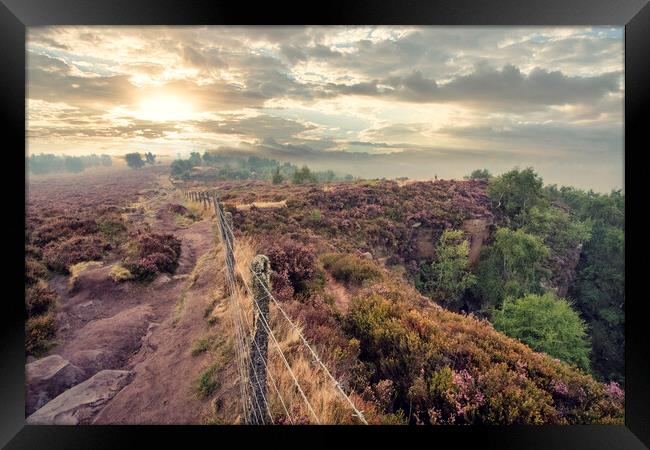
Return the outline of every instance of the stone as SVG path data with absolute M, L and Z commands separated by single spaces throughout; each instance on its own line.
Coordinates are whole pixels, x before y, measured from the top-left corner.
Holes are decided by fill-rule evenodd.
M 25 420 L 28 425 L 67 425 L 88 424 L 105 404 L 130 382 L 133 376 L 132 371 L 116 370 L 103 370 L 84 382 L 75 386 L 59 395 L 32 414 Z
M 422 224 L 421 222 L 417 222 L 413 224 L 412 227 L 413 228 L 417 228 L 421 226 Z
M 79 383 L 85 379 L 85 372 L 80 368 L 74 365 L 59 355 L 52 355 L 33 361 L 26 365 L 26 385 L 27 389 L 26 404 L 26 413 L 30 414 L 67 389 Z
M 361 254 L 361 257 L 368 260 L 372 260 L 373 258 L 372 254 L 370 252 L 366 252 Z

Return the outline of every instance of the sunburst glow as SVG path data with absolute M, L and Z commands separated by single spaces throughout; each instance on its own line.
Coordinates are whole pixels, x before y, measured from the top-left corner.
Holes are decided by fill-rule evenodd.
M 180 97 L 171 95 L 162 94 L 142 99 L 139 104 L 139 109 L 134 112 L 137 117 L 144 120 L 159 121 L 174 121 L 187 120 L 191 118 L 193 114 L 193 108 L 190 102 Z

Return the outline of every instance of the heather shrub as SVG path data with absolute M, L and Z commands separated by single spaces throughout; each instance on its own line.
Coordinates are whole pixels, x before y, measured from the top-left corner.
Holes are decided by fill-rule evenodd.
M 35 284 L 38 280 L 47 277 L 47 268 L 39 261 L 31 257 L 26 257 L 25 262 L 25 285 L 31 285 Z
M 464 424 L 621 423 L 623 415 L 623 394 L 619 387 L 600 384 L 590 376 L 544 354 L 536 353 L 526 346 L 497 332 L 488 322 L 461 315 L 433 306 L 426 306 L 426 301 L 405 284 L 388 285 L 384 281 L 365 288 L 351 303 L 343 328 L 348 335 L 359 340 L 359 358 L 366 367 L 365 385 L 373 386 L 385 379 L 392 382 L 392 412 L 407 411 L 409 423 Z
M 42 224 L 35 228 L 32 234 L 32 241 L 38 246 L 42 246 L 52 241 L 71 237 L 75 235 L 88 235 L 96 233 L 98 230 L 97 223 L 92 219 L 63 216 L 59 216 L 51 219 L 47 220 Z
M 312 280 L 316 277 L 318 270 L 315 264 L 316 260 L 315 251 L 313 247 L 290 238 L 283 237 L 274 240 L 262 248 L 261 252 L 267 256 L 271 263 L 271 285 L 280 298 L 287 300 L 297 294 L 309 295 Z
M 181 241 L 172 234 L 162 234 L 140 231 L 135 234 L 126 249 L 126 253 L 123 266 L 136 278 L 142 280 L 148 280 L 153 278 L 157 273 L 162 272 L 173 273 L 178 265 L 178 259 L 181 253 Z
M 47 283 L 41 280 L 41 281 L 33 285 L 29 286 L 25 289 L 25 303 L 28 317 L 44 314 L 57 300 L 58 296 L 47 284 Z
M 27 354 L 38 356 L 48 350 L 55 335 L 55 322 L 52 314 L 47 314 L 28 318 L 25 325 L 26 337 L 25 347 Z
M 381 278 L 382 274 L 378 267 L 371 261 L 364 259 L 352 254 L 328 253 L 321 256 L 321 260 L 326 270 L 330 271 L 335 278 L 340 281 L 353 284 L 360 285 L 367 280 L 377 280 Z
M 126 226 L 120 218 L 114 217 L 104 217 L 96 221 L 97 223 L 98 230 L 109 243 L 116 245 L 122 241 L 126 235 Z
M 103 256 L 105 251 L 110 248 L 110 244 L 98 236 L 94 235 L 88 236 L 75 236 L 65 240 L 51 242 L 44 247 L 43 254 L 43 260 L 50 269 L 68 274 L 69 267 L 74 264 L 85 261 L 100 260 Z

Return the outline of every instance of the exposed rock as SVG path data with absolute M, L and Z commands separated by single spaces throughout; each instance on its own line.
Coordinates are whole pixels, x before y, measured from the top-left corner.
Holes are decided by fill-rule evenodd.
M 470 243 L 469 258 L 470 264 L 475 264 L 478 260 L 482 246 L 489 237 L 490 233 L 491 220 L 483 218 L 477 218 L 475 219 L 469 219 L 464 221 L 461 227 L 461 229 L 469 234 L 470 238 Z
M 26 365 L 26 385 L 27 389 L 26 404 L 26 413 L 30 414 L 67 389 L 82 381 L 86 378 L 84 371 L 59 355 L 52 355 L 47 357 L 37 360 Z
M 368 260 L 372 260 L 373 258 L 372 254 L 370 252 L 366 252 L 361 254 L 361 257 Z
M 412 227 L 413 228 L 417 228 L 421 226 L 422 224 L 421 222 L 417 222 L 413 224 Z
M 132 380 L 132 372 L 120 370 L 103 370 L 84 382 L 75 386 L 59 395 L 27 418 L 26 423 L 32 425 L 67 425 L 88 424 L 99 410 L 126 385 Z
M 111 352 L 101 349 L 91 349 L 87 350 L 81 350 L 70 356 L 70 360 L 77 366 L 81 368 L 85 373 L 87 379 L 103 369 L 109 367 L 112 359 Z
M 123 311 L 114 316 L 90 322 L 79 331 L 76 339 L 62 350 L 62 354 L 79 367 L 85 370 L 87 374 L 91 374 L 100 369 L 117 369 L 123 367 L 130 356 L 140 348 L 142 338 L 147 331 L 150 320 L 154 315 L 150 305 L 140 305 Z

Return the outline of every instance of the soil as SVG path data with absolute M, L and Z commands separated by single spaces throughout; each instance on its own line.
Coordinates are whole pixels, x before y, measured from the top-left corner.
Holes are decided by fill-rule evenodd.
M 106 261 L 81 272 L 72 291 L 67 276 L 58 276 L 49 283 L 61 296 L 57 317 L 57 345 L 48 353 L 61 355 L 85 370 L 87 378 L 104 369 L 132 370 L 131 382 L 106 404 L 91 421 L 100 424 L 181 424 L 199 423 L 208 402 L 197 398 L 192 392 L 192 383 L 208 364 L 206 355 L 192 357 L 190 353 L 193 342 L 206 332 L 207 323 L 203 317 L 207 304 L 214 295 L 216 270 L 214 228 L 209 216 L 184 228 L 179 225 L 169 207 L 169 203 L 183 203 L 182 197 L 163 175 L 156 180 L 158 194 L 140 202 L 137 206 L 146 212 L 136 220 L 148 222 L 154 232 L 172 233 L 182 241 L 182 251 L 178 267 L 174 274 L 161 274 L 149 284 L 133 281 L 115 282 L 108 276 L 113 261 Z M 202 256 L 206 259 L 212 258 L 211 264 L 195 269 Z

